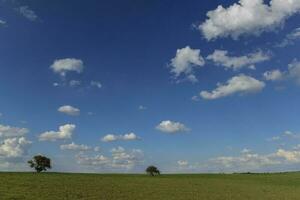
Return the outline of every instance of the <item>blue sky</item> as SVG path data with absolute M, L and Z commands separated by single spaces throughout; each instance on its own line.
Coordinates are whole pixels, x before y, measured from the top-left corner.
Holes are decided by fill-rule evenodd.
M 86 2 L 78 1 L 35 1 L 2 0 L 0 4 L 0 92 L 0 170 L 30 170 L 25 162 L 36 154 L 42 154 L 52 158 L 54 171 L 82 172 L 142 172 L 147 165 L 154 164 L 164 172 L 221 172 L 248 171 L 277 171 L 298 170 L 300 166 L 300 132 L 299 124 L 300 74 L 299 40 L 300 0 L 287 1 L 278 0 L 267 1 L 257 0 L 225 1 L 157 1 L 118 0 L 102 1 L 90 0 Z

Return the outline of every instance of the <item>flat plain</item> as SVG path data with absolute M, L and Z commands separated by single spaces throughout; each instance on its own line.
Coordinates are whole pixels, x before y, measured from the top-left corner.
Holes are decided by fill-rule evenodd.
M 155 177 L 151 177 L 146 175 L 120 174 L 78 174 L 56 173 L 0 173 L 0 199 L 3 200 L 199 200 L 274 200 L 300 200 L 300 173 L 257 174 L 232 174 L 228 175 L 222 174 L 200 174 L 186 175 L 182 174 L 174 175 L 163 175 Z

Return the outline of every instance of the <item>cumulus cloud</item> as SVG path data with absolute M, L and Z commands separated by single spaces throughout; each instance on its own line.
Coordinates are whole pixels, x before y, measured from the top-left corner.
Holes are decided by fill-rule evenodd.
M 212 54 L 207 57 L 207 59 L 212 61 L 217 65 L 223 66 L 227 69 L 239 70 L 240 69 L 246 67 L 251 68 L 251 69 L 255 67 L 255 64 L 265 61 L 270 59 L 270 56 L 268 54 L 261 52 L 263 51 L 259 51 L 243 56 L 230 56 L 228 55 L 228 51 L 222 50 L 215 50 Z
M 91 86 L 101 89 L 99 88 L 102 88 L 102 84 L 98 81 L 92 81 L 90 82 Z
M 277 69 L 276 70 L 266 71 L 263 75 L 266 80 L 273 81 L 289 80 L 293 80 L 294 81 L 298 84 L 300 84 L 300 62 L 296 59 L 294 59 L 288 66 L 288 70 L 285 71 L 281 71 Z
M 60 145 L 60 149 L 62 150 L 66 150 L 81 151 L 87 151 L 92 149 L 92 148 L 86 145 L 80 144 L 81 145 L 77 144 L 76 144 L 73 142 L 69 144 Z
M 28 140 L 24 137 L 17 137 L 13 138 L 8 138 L 3 141 L 0 145 L 0 158 L 9 159 L 14 158 L 18 158 L 22 157 L 27 154 L 27 149 L 32 142 Z
M 103 155 L 90 156 L 81 153 L 76 156 L 76 159 L 79 164 L 84 165 L 98 167 L 105 169 L 111 170 L 112 168 L 117 169 L 131 169 L 136 166 L 144 162 L 144 154 L 142 150 L 138 149 L 127 150 L 122 147 L 116 147 L 118 148 L 113 148 L 111 151 L 111 157 L 107 157 Z
M 80 109 L 74 107 L 69 105 L 65 105 L 63 106 L 62 106 L 58 108 L 58 112 L 59 112 L 72 116 L 76 116 L 80 115 Z
M 31 21 L 35 21 L 39 18 L 38 17 L 34 11 L 27 6 L 22 6 L 17 9 L 21 15 L 22 15 L 26 18 Z
M 267 71 L 263 74 L 264 78 L 268 81 L 276 81 L 283 80 L 285 75 L 284 73 L 277 69 L 269 71 Z
M 281 43 L 276 46 L 280 47 L 285 47 L 289 45 L 293 45 L 295 42 L 295 41 L 300 39 L 300 28 L 295 28 L 297 29 L 294 29 L 291 33 L 287 34 L 285 38 Z
M 241 74 L 240 75 L 232 77 L 232 78 L 228 80 L 226 84 L 222 84 L 218 83 L 217 88 L 210 92 L 206 91 L 202 91 L 200 94 L 201 97 L 208 100 L 212 100 L 232 95 L 239 93 L 239 94 L 252 93 L 261 91 L 265 87 L 265 83 L 249 76 L 248 76 Z
M 129 141 L 141 139 L 134 133 L 129 133 L 127 134 L 122 135 L 108 134 L 101 139 L 104 142 L 111 142 L 123 140 L 124 141 Z
M 199 49 L 193 49 L 188 46 L 184 47 L 186 48 L 179 49 L 177 50 L 176 55 L 171 61 L 170 65 L 171 69 L 171 73 L 173 73 L 175 77 L 175 78 L 179 78 L 182 74 L 186 79 L 192 82 L 197 82 L 197 79 L 194 74 L 195 69 L 200 68 L 198 67 L 204 66 L 205 62 L 204 58 L 201 56 L 200 51 Z
M 242 35 L 248 35 L 252 34 L 257 35 L 265 31 L 270 31 L 284 23 L 287 18 L 299 12 L 300 8 L 300 0 L 271 0 L 268 4 L 263 0 L 241 0 L 237 3 L 235 3 L 227 8 L 224 8 L 221 4 L 214 10 L 208 12 L 207 15 L 208 19 L 198 27 L 208 41 L 221 37 L 226 37 L 230 36 L 234 39 L 238 39 Z
M 80 73 L 83 71 L 84 67 L 83 61 L 79 59 L 71 58 L 64 58 L 66 59 L 61 59 L 55 60 L 53 64 L 50 67 L 54 72 L 59 74 L 62 76 L 66 76 L 66 73 L 69 72 L 75 72 Z
M 3 125 L 0 124 L 0 137 L 19 137 L 23 136 L 29 132 L 30 131 L 26 128 L 13 127 L 9 126 Z
M 62 140 L 69 139 L 71 138 L 74 131 L 76 127 L 76 125 L 72 124 L 67 124 L 60 126 L 58 131 L 48 131 L 43 133 L 39 135 L 39 140 L 42 141 L 51 141 Z
M 292 151 L 281 149 L 279 149 L 276 153 L 275 155 L 278 157 L 285 159 L 287 162 L 292 163 L 300 163 L 300 151 L 292 150 Z
M 170 133 L 172 134 L 180 132 L 186 132 L 190 130 L 190 129 L 183 124 L 179 122 L 169 121 L 171 120 L 166 120 L 161 122 L 159 122 L 161 123 L 157 125 L 156 128 L 158 130 L 165 133 Z

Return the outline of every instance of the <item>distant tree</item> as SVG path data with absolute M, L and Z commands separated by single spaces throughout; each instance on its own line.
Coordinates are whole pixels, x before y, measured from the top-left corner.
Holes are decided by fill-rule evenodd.
M 159 175 L 160 175 L 160 172 L 157 167 L 153 166 L 149 166 L 148 168 L 147 166 L 146 173 L 152 176 Z
M 47 171 L 47 169 L 51 169 L 51 160 L 48 158 L 44 156 L 40 155 L 37 155 L 33 157 L 33 159 L 28 161 L 28 165 L 29 164 L 31 168 L 33 168 L 39 173 L 43 171 Z

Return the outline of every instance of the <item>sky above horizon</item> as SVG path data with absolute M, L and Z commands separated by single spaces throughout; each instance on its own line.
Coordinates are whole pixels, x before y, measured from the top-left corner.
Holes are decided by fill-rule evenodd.
M 176 0 L 150 1 L 127 0 L 49 1 L 27 0 L 0 0 L 0 7 L 0 171 L 25 171 L 30 170 L 26 163 L 33 155 L 40 154 L 52 158 L 53 171 L 80 172 L 127 172 L 140 173 L 149 165 L 156 165 L 163 173 L 228 172 L 263 172 L 300 170 L 300 129 L 299 125 L 300 101 L 300 58 L 299 54 L 300 30 L 300 0 L 242 0 L 180 1 Z

